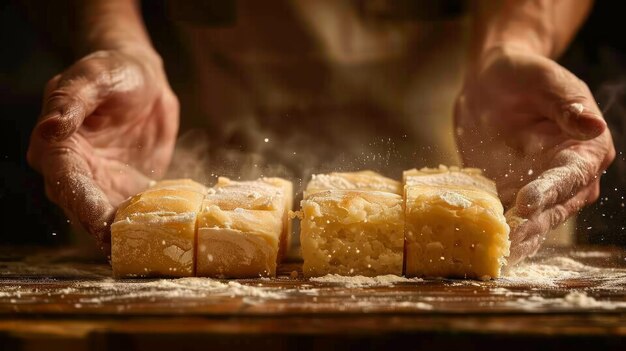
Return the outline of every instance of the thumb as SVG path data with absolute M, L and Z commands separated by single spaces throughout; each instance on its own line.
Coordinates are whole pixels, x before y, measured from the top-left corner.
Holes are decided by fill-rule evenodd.
M 48 142 L 58 142 L 66 139 L 76 132 L 86 118 L 92 114 L 110 95 L 115 82 L 112 81 L 114 75 L 111 68 L 110 58 L 94 53 L 77 62 L 60 75 L 56 76 L 48 82 L 44 91 L 44 97 L 42 113 L 35 127 L 34 133 L 36 133 Z
M 103 251 L 108 254 L 110 246 L 110 227 L 115 211 L 107 196 L 96 183 L 86 161 L 71 148 L 57 147 L 48 150 L 42 160 L 41 168 L 45 183 L 46 193 L 51 200 L 58 205 L 72 218 L 77 220 L 88 232 L 92 234 Z
M 57 87 L 46 93 L 42 114 L 33 131 L 48 141 L 61 141 L 66 139 L 74 133 L 82 124 L 85 118 L 95 110 L 100 101 L 97 86 L 85 79 L 76 79 L 72 77 L 59 81 Z
M 576 102 L 564 101 L 555 113 L 554 117 L 560 128 L 572 138 L 580 140 L 586 140 L 595 138 L 604 132 L 607 127 L 606 123 L 600 115 L 592 110 L 589 106 L 595 106 L 595 103 L 590 104 L 588 100 L 579 98 Z
M 554 121 L 560 128 L 565 133 L 572 138 L 578 140 L 586 140 L 595 138 L 601 134 L 606 130 L 607 126 L 597 105 L 587 85 L 570 72 L 559 66 L 559 69 L 563 71 L 556 74 L 545 74 L 541 82 L 538 83 L 542 88 L 543 93 L 539 94 L 539 101 L 537 101 L 540 112 L 546 117 Z

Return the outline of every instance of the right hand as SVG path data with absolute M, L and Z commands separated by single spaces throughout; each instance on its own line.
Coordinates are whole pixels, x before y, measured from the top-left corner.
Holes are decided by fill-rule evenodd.
M 93 236 L 107 255 L 110 249 L 110 226 L 116 207 L 126 198 L 146 188 L 152 178 L 159 178 L 166 171 L 172 155 L 179 122 L 179 110 L 178 101 L 168 84 L 160 58 L 153 52 L 133 52 L 110 50 L 95 52 L 81 59 L 61 74 L 51 79 L 45 88 L 42 113 L 32 132 L 27 157 L 29 164 L 43 175 L 47 197 L 64 210 L 70 219 L 77 221 Z

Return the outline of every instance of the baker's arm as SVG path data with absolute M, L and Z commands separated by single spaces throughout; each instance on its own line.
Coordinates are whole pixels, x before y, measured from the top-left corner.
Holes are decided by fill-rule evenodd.
M 45 87 L 42 112 L 32 133 L 27 157 L 30 165 L 43 175 L 47 194 L 50 199 L 64 209 L 68 216 L 93 234 L 106 253 L 109 248 L 109 228 L 115 207 L 128 196 L 144 189 L 151 178 L 162 175 L 169 164 L 178 127 L 178 102 L 168 84 L 160 57 L 152 47 L 140 16 L 138 2 L 129 0 L 93 0 L 71 2 L 76 13 L 74 26 L 76 33 L 74 40 L 77 52 L 86 55 L 60 74 L 52 78 Z
M 593 0 L 509 0 L 483 1 L 477 0 L 472 3 L 474 16 L 472 46 L 472 61 L 477 61 L 485 53 L 494 48 L 501 47 L 507 47 L 516 48 L 551 58 L 558 58 L 567 47 L 586 18 L 593 4 Z
M 93 0 L 89 1 L 75 1 L 77 13 L 77 35 L 76 48 L 77 52 L 85 54 L 100 50 L 129 50 L 142 49 L 155 54 L 141 16 L 139 2 L 135 0 Z
M 599 195 L 599 177 L 614 158 L 615 153 L 610 133 L 595 100 L 586 84 L 553 60 L 564 50 L 584 20 L 592 3 L 588 1 L 564 0 L 504 0 L 498 2 L 476 1 L 475 6 L 474 31 L 465 82 L 455 108 L 456 135 L 458 146 L 465 164 L 484 169 L 490 177 L 496 180 L 498 190 L 512 220 L 510 263 L 514 263 L 535 252 L 540 246 L 549 230 L 559 225 L 585 205 L 596 200 Z

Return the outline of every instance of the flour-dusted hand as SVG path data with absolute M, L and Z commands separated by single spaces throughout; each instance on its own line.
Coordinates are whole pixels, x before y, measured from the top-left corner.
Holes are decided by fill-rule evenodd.
M 157 178 L 165 172 L 171 157 L 178 128 L 178 101 L 168 85 L 160 59 L 154 52 L 138 51 L 107 50 L 95 52 L 78 61 L 64 72 L 51 79 L 45 88 L 42 113 L 32 133 L 28 153 L 28 163 L 43 175 L 47 196 L 62 208 L 70 218 L 76 220 L 89 232 L 94 235 L 104 251 L 108 253 L 109 241 L 109 228 L 115 207 L 127 197 L 145 188 L 153 177 Z
M 515 263 L 537 251 L 550 229 L 556 227 L 587 204 L 596 200 L 599 195 L 599 177 L 614 158 L 615 153 L 610 133 L 593 97 L 586 84 L 551 59 L 522 50 L 507 48 L 495 48 L 484 55 L 474 72 L 469 73 L 462 92 L 458 98 L 455 110 L 456 137 L 465 165 L 483 168 L 496 181 L 501 198 L 509 211 L 507 215 L 512 228 L 510 236 L 512 246 L 509 263 Z

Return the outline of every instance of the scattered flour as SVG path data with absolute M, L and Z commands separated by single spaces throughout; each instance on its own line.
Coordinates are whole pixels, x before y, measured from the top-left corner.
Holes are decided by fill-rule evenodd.
M 512 296 L 528 296 L 529 294 L 528 292 L 522 291 L 513 291 L 505 288 L 499 287 L 494 287 L 496 288 L 492 288 L 489 290 L 491 294 L 497 295 Z
M 578 258 L 607 258 L 611 257 L 611 253 L 609 252 L 597 251 L 576 251 L 571 253 L 572 256 Z
M 586 265 L 567 257 L 554 257 L 537 262 L 526 262 L 508 269 L 500 280 L 503 285 L 525 285 L 545 287 L 556 287 L 560 281 L 592 275 L 602 271 L 602 269 Z
M 376 287 L 377 286 L 391 286 L 397 283 L 416 282 L 424 281 L 419 278 L 409 278 L 393 275 L 385 275 L 373 277 L 357 276 L 343 276 L 335 274 L 329 274 L 321 277 L 310 278 L 310 281 L 322 283 L 328 283 L 339 284 L 348 288 Z
M 35 262 L 14 262 L 1 273 L 0 303 L 11 304 L 15 308 L 28 304 L 57 303 L 60 299 L 83 311 L 96 308 L 109 302 L 121 310 L 138 303 L 154 302 L 176 306 L 220 303 L 229 298 L 240 298 L 245 304 L 257 304 L 272 300 L 278 308 L 320 311 L 413 311 L 422 310 L 445 311 L 467 311 L 469 301 L 473 301 L 478 311 L 505 309 L 518 311 L 583 310 L 605 310 L 626 309 L 626 268 L 601 268 L 584 264 L 568 257 L 557 256 L 544 258 L 538 257 L 509 269 L 502 278 L 490 281 L 457 280 L 443 279 L 444 290 L 424 288 L 442 283 L 435 280 L 426 280 L 389 275 L 374 277 L 329 275 L 310 279 L 310 283 L 287 278 L 246 280 L 224 280 L 200 278 L 116 280 L 110 278 L 110 269 L 100 268 L 96 270 L 87 263 L 81 264 L 64 262 L 48 263 L 43 260 Z M 602 257 L 601 253 L 586 252 L 587 257 Z M 338 287 L 359 289 L 352 291 L 336 289 Z M 390 287 L 367 291 L 367 287 Z M 394 289 L 397 284 L 403 289 Z
M 69 287 L 61 289 L 42 289 L 23 286 L 2 286 L 0 293 L 0 298 L 9 298 L 13 297 L 24 298 L 24 302 L 45 296 L 76 297 L 78 302 L 84 304 L 101 304 L 107 302 L 116 302 L 125 303 L 135 300 L 144 300 L 155 301 L 159 299 L 174 299 L 178 298 L 195 299 L 204 299 L 210 297 L 242 297 L 246 303 L 257 303 L 266 300 L 275 300 L 298 295 L 308 296 L 317 294 L 317 289 L 305 287 L 287 288 L 264 286 L 260 283 L 249 285 L 234 281 L 224 282 L 209 278 L 192 278 L 164 279 L 148 281 L 138 281 L 118 280 L 108 279 L 75 282 Z
M 161 297 L 168 298 L 179 297 L 200 298 L 210 296 L 223 296 L 265 299 L 279 299 L 286 298 L 287 294 L 301 293 L 307 295 L 316 294 L 318 290 L 309 288 L 287 289 L 272 287 L 248 285 L 235 281 L 223 282 L 215 279 L 191 277 L 189 278 L 167 279 L 133 282 L 115 280 L 91 281 L 76 283 L 73 287 L 83 289 L 106 290 L 115 291 L 115 294 L 108 298 L 116 300 L 146 297 Z
M 467 198 L 461 194 L 456 192 L 450 191 L 446 191 L 439 196 L 442 200 L 451 206 L 455 207 L 466 208 L 472 206 L 472 202 Z
M 557 298 L 546 298 L 536 295 L 526 298 L 521 298 L 514 301 L 507 301 L 506 304 L 511 307 L 522 308 L 526 310 L 543 310 L 546 308 L 569 309 L 574 309 L 578 310 L 583 309 L 601 309 L 612 310 L 620 308 L 626 308 L 626 302 L 620 301 L 609 301 L 605 300 L 599 301 L 583 292 L 579 291 L 572 291 L 563 297 Z

